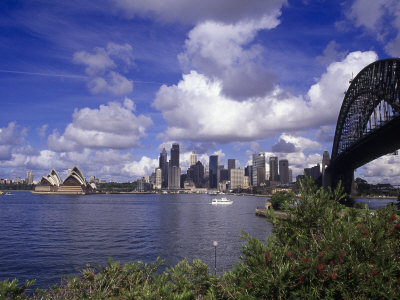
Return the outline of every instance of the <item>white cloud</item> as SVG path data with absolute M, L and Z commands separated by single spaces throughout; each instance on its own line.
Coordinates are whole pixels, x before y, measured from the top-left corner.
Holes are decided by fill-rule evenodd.
M 369 32 L 376 35 L 377 39 L 385 44 L 385 51 L 390 55 L 395 57 L 400 56 L 400 2 L 396 0 L 381 0 L 377 1 L 361 0 L 355 0 L 350 8 L 348 15 L 348 18 L 353 21 L 355 26 L 364 28 Z
M 141 160 L 125 164 L 122 169 L 122 172 L 127 175 L 133 177 L 140 177 L 149 175 L 155 171 L 155 168 L 157 168 L 159 163 L 158 159 L 152 159 L 148 157 L 144 156 L 140 159 Z
M 19 128 L 15 122 L 10 122 L 6 127 L 0 128 L 0 161 L 3 161 L 11 159 L 13 150 L 15 149 L 24 142 L 24 138 L 28 131 L 24 128 Z
M 389 182 L 393 184 L 400 184 L 400 156 L 396 155 L 385 155 L 363 166 L 356 170 L 355 177 L 362 177 L 370 183 L 376 183 Z
M 145 135 L 146 128 L 153 124 L 151 119 L 143 115 L 138 116 L 134 114 L 135 107 L 133 101 L 126 98 L 123 105 L 117 102 L 110 102 L 106 105 L 102 105 L 97 109 L 84 108 L 75 110 L 73 116 L 73 122 L 68 124 L 62 136 L 55 130 L 48 138 L 48 144 L 51 150 L 62 152 L 65 151 L 72 151 L 84 148 L 96 148 L 125 149 L 136 147 L 139 145 L 139 139 Z
M 279 86 L 275 86 L 273 91 L 264 97 L 252 97 L 240 102 L 222 94 L 222 81 L 217 78 L 212 79 L 195 71 L 183 75 L 183 79 L 176 85 L 169 86 L 163 85 L 159 90 L 153 103 L 154 107 L 161 111 L 168 125 L 167 130 L 161 135 L 164 139 L 177 140 L 184 139 L 192 141 L 210 141 L 223 143 L 261 139 L 270 137 L 277 133 L 302 130 L 335 123 L 341 106 L 345 91 L 349 84 L 349 79 L 356 74 L 364 67 L 377 59 L 376 53 L 370 51 L 366 52 L 356 52 L 349 53 L 344 60 L 330 64 L 317 83 L 312 86 L 306 96 L 294 96 L 282 90 Z
M 250 45 L 259 30 L 266 29 L 271 29 L 275 27 L 279 24 L 278 15 L 266 16 L 259 20 L 251 20 L 241 21 L 235 24 L 226 24 L 217 22 L 209 21 L 200 24 L 188 33 L 188 38 L 185 43 L 185 51 L 178 56 L 180 62 L 185 72 L 194 70 L 211 78 L 216 77 L 220 79 L 222 83 L 222 91 L 227 95 L 240 100 L 255 96 L 263 96 L 272 89 L 276 77 L 266 66 L 261 54 L 263 50 L 260 45 Z
M 107 48 L 95 47 L 92 54 L 85 51 L 79 51 L 74 53 L 74 62 L 86 66 L 85 72 L 89 75 L 88 83 L 88 87 L 91 92 L 95 94 L 102 93 L 110 93 L 116 95 L 126 95 L 133 91 L 133 81 L 128 79 L 115 70 L 118 69 L 122 69 L 122 71 L 126 71 L 134 65 L 133 48 L 128 44 L 122 44 L 108 43 L 106 47 Z
M 157 18 L 162 21 L 175 22 L 180 22 L 194 24 L 206 20 L 222 21 L 227 23 L 236 22 L 242 19 L 249 19 L 260 18 L 266 14 L 270 14 L 280 9 L 288 1 L 284 0 L 247 0 L 244 6 L 242 0 L 205 0 L 201 1 L 191 0 L 172 0 L 168 1 L 150 0 L 145 1 L 133 0 L 113 0 L 117 7 L 121 9 L 127 16 L 132 17 L 137 15 L 141 16 Z

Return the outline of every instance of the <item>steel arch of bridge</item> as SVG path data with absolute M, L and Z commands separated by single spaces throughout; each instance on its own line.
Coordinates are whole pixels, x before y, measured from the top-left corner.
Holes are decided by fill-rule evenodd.
M 336 158 L 356 144 L 361 139 L 368 135 L 372 132 L 382 127 L 387 123 L 400 116 L 400 58 L 392 58 L 380 60 L 370 64 L 358 73 L 351 83 L 345 95 L 338 118 L 332 150 L 332 161 Z

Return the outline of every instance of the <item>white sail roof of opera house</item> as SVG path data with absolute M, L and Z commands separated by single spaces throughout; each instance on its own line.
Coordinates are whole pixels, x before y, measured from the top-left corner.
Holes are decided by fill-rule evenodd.
M 74 179 L 75 180 L 82 185 L 85 185 L 86 187 L 86 181 L 81 170 L 76 166 L 74 166 L 67 177 L 64 181 L 65 184 L 68 180 Z
M 48 174 L 45 176 L 43 176 L 41 181 L 45 181 L 48 182 L 49 185 L 54 186 L 60 186 L 62 182 L 58 173 L 55 169 L 52 169 L 49 174 Z

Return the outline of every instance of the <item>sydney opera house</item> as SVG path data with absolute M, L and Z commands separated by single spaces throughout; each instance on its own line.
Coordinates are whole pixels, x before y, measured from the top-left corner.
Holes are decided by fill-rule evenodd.
M 94 193 L 96 190 L 96 185 L 93 183 L 87 183 L 80 169 L 75 165 L 71 170 L 69 170 L 67 178 L 63 182 L 61 179 L 57 171 L 53 168 L 47 175 L 42 177 L 40 184 L 36 186 L 33 193 L 42 194 L 57 194 L 80 195 Z

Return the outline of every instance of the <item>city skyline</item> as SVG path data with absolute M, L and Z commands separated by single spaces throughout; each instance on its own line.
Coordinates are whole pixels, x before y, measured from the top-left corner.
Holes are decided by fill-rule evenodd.
M 235 159 L 236 167 L 245 168 L 252 160 L 253 154 L 265 152 L 265 158 L 278 157 L 289 161 L 293 178 L 321 162 L 325 149 L 331 154 L 333 136 L 339 109 L 350 80 L 363 68 L 377 59 L 400 56 L 399 2 L 388 0 L 371 3 L 365 0 L 344 1 L 340 3 L 320 1 L 253 1 L 244 5 L 241 1 L 206 1 L 204 6 L 195 1 L 169 1 L 167 6 L 161 3 L 136 1 L 102 0 L 92 4 L 33 1 L 3 1 L 0 5 L 0 38 L 3 46 L 0 51 L 0 178 L 23 178 L 28 170 L 32 170 L 36 181 L 53 167 L 65 176 L 70 165 L 79 165 L 87 177 L 94 176 L 111 181 L 131 181 L 151 174 L 159 165 L 159 154 L 165 148 L 168 152 L 174 143 L 180 144 L 178 167 L 184 172 L 190 165 L 191 152 L 195 151 L 200 161 L 207 166 L 211 155 L 218 155 L 220 164 L 228 165 L 228 159 Z M 388 182 L 400 184 L 400 157 L 390 154 L 358 169 L 355 175 L 371 182 Z

